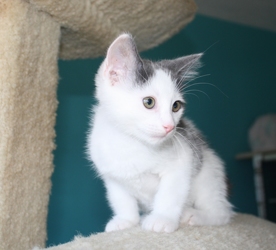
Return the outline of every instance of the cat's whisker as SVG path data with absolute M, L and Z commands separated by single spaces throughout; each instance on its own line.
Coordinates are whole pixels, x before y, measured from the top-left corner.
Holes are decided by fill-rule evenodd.
M 223 91 L 214 84 L 206 82 L 196 82 L 198 83 L 194 83 L 187 86 L 185 84 L 185 86 L 182 90 L 182 91 L 191 87 L 198 85 L 206 85 L 211 86 L 215 88 L 222 94 L 226 97 L 229 98 Z
M 182 149 L 183 151 L 184 149 L 184 148 L 180 140 L 179 139 L 178 137 L 177 139 L 177 133 L 178 135 L 177 131 L 175 135 L 174 133 L 173 139 L 174 137 L 177 143 L 178 141 L 178 143 Z M 178 158 L 179 156 L 179 150 L 178 152 Z
M 184 93 L 187 95 L 192 95 L 196 97 L 197 97 L 198 100 L 200 101 L 200 100 L 199 96 L 193 93 Z
M 198 148 L 187 138 L 179 132 L 177 131 L 175 132 L 179 135 L 190 145 L 194 152 L 197 156 L 198 160 L 200 161 L 200 160 L 199 156 L 197 152 L 198 152 Z
M 209 76 L 212 74 L 204 74 L 206 75 L 201 75 L 190 80 L 182 85 L 184 87 L 185 87 L 191 82 L 197 79 Z
M 208 51 L 214 46 L 221 41 L 217 41 L 215 42 L 206 49 L 204 50 L 203 54 L 204 54 Z
M 208 85 L 214 87 L 215 87 L 215 85 L 207 82 L 198 82 L 191 84 L 184 87 L 184 90 L 188 88 L 192 87 L 196 85 Z
M 191 73 L 190 70 L 197 62 L 198 64 L 198 58 L 196 58 L 192 60 L 187 64 L 186 64 L 177 71 L 182 71 L 184 69 L 188 66 L 188 68 L 185 73 L 184 76 L 186 76 Z
M 192 92 L 199 92 L 203 94 L 208 97 L 209 100 L 211 101 L 211 100 L 210 96 L 206 93 L 204 91 L 200 90 L 192 89 L 194 90 L 190 90 L 184 93 L 185 94 Z
M 180 90 L 182 86 L 182 82 L 181 81 L 177 81 L 175 82 L 176 84 L 176 89 L 180 91 L 181 92 Z
M 191 148 L 195 154 L 197 158 L 199 161 L 200 163 L 201 161 L 201 160 L 199 156 L 197 151 L 197 147 L 190 141 L 189 142 L 188 138 L 184 137 L 182 134 L 177 131 L 176 130 L 176 134 L 180 135 L 191 147 Z
M 197 75 L 197 73 L 193 73 L 195 74 L 190 74 L 189 76 L 186 74 L 184 74 L 181 78 L 180 80 L 179 78 L 179 83 L 181 87 L 183 86 L 183 82 L 186 80 L 190 81 L 194 81 Z
M 182 66 L 178 71 L 182 71 L 183 70 L 187 67 L 189 68 L 185 71 L 188 72 L 191 67 L 195 64 L 196 60 L 194 60 L 190 62 L 189 63 Z
M 182 127 L 176 127 L 176 129 L 180 129 L 181 131 L 181 129 L 186 132 L 189 133 L 194 136 L 202 142 L 201 146 L 202 145 L 206 144 L 204 143 L 206 142 L 195 133 L 197 132 L 192 132 L 192 133 L 186 129 Z
M 196 132 L 194 131 L 192 132 L 187 129 L 186 129 L 182 127 L 176 127 L 177 130 L 182 130 L 188 134 L 192 135 L 196 135 Z
M 179 71 L 181 71 L 187 67 L 188 65 L 188 68 L 182 77 L 180 82 L 182 82 L 185 78 L 189 79 L 194 77 L 192 76 L 196 76 L 198 74 L 195 72 L 191 72 L 190 69 L 193 68 L 196 63 L 198 63 L 198 58 L 196 58 L 189 63 L 185 65 L 181 68 L 180 69 Z
M 193 83 L 189 85 L 183 85 L 181 89 L 182 91 L 194 86 L 199 85 L 208 85 L 214 87 L 215 87 L 215 85 L 207 82 L 195 82 L 197 83 Z
M 174 134 L 172 139 L 174 140 L 172 140 L 173 146 L 174 147 L 177 154 L 177 158 L 181 157 L 180 156 L 180 151 L 178 149 L 177 145 L 177 141 L 175 141 L 176 137 L 176 135 Z

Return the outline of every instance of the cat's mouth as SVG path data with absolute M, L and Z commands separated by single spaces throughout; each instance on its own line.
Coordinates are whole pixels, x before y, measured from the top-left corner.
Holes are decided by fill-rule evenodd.
M 166 137 L 167 135 L 168 134 L 165 134 L 161 135 L 152 135 L 152 138 L 158 139 L 162 139 Z
M 148 143 L 153 144 L 158 144 L 162 143 L 172 137 L 173 137 L 175 131 L 174 129 L 168 132 L 159 130 L 160 131 L 154 130 L 149 130 L 147 131 L 143 130 L 144 138 Z
M 159 134 L 155 134 L 151 136 L 152 138 L 161 140 L 166 139 L 172 136 L 174 131 L 175 130 L 172 130 L 168 132 L 164 132 Z

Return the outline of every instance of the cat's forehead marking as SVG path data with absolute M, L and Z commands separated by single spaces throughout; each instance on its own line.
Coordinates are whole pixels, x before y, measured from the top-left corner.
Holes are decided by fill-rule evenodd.
M 150 83 L 152 78 L 156 77 L 156 72 L 159 71 L 159 72 L 163 72 L 166 79 L 171 82 L 177 84 L 175 85 L 179 84 L 179 78 L 177 70 L 177 66 L 173 67 L 166 62 L 169 60 L 165 60 L 154 62 L 149 60 L 138 58 L 141 59 L 137 62 L 136 73 L 136 81 L 139 86 L 143 86 L 146 83 Z
M 158 67 L 159 67 L 169 73 L 170 77 L 171 77 L 172 81 L 178 83 L 179 80 L 178 71 L 179 70 L 177 65 L 175 64 L 176 65 L 170 64 L 168 64 L 168 60 L 164 60 L 157 62 Z
M 157 93 L 165 98 L 170 98 L 168 99 L 175 98 L 180 98 L 180 94 L 176 87 L 175 83 L 172 81 L 171 77 L 167 72 L 160 68 L 159 69 L 155 69 L 155 72 L 152 78 L 150 79 L 149 84 L 149 89 L 153 90 Z
M 153 76 L 155 72 L 154 67 L 152 62 L 148 60 L 142 60 L 142 59 L 137 62 L 136 77 L 136 82 L 140 85 L 142 85 L 150 80 Z
M 144 59 L 139 59 L 141 60 L 137 63 L 136 76 L 136 81 L 138 85 L 142 86 L 146 83 L 150 83 L 152 79 L 157 76 L 156 75 L 157 71 L 160 72 L 159 75 L 161 74 L 165 77 L 168 82 L 176 82 L 177 78 L 178 77 L 174 75 L 172 70 L 165 66 L 167 65 L 162 63 L 163 61 L 158 62 L 154 62 L 150 60 Z

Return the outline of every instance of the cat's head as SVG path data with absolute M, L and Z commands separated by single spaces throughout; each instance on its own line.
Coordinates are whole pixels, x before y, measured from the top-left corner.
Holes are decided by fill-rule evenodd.
M 140 140 L 149 144 L 159 144 L 174 136 L 176 128 L 183 114 L 185 107 L 185 101 L 183 96 L 182 89 L 185 83 L 196 75 L 195 71 L 199 66 L 199 60 L 202 54 L 197 54 L 179 58 L 172 60 L 166 60 L 155 62 L 147 60 L 142 60 L 139 55 L 133 39 L 130 34 L 121 34 L 109 47 L 106 57 L 99 70 L 96 77 L 96 82 L 97 90 L 96 95 L 101 109 L 115 126 L 122 130 L 126 133 Z

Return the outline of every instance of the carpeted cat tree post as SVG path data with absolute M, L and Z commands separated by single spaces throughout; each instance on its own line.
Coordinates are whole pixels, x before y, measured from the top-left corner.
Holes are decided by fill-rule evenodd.
M 53 171 L 53 154 L 55 133 L 54 129 L 57 104 L 56 95 L 56 90 L 58 79 L 58 71 L 57 62 L 58 58 L 69 59 L 95 57 L 103 55 L 110 42 L 122 31 L 129 31 L 135 36 L 138 46 L 142 50 L 155 46 L 167 39 L 178 31 L 193 18 L 196 8 L 193 0 L 178 0 L 174 1 L 158 0 L 133 1 L 85 0 L 0 0 L 0 170 L 0 250 L 31 249 L 34 245 L 44 246 L 46 237 L 46 221 L 49 196 L 51 185 L 50 177 Z

